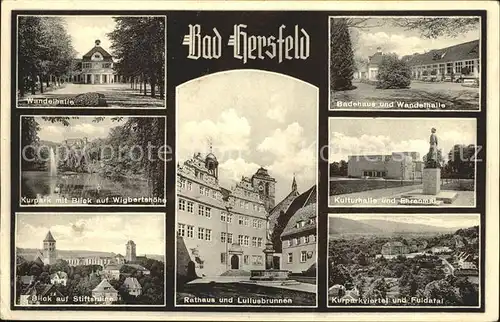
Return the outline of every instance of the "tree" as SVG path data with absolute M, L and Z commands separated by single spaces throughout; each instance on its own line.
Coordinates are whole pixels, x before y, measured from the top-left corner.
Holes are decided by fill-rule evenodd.
M 27 85 L 31 90 L 31 94 L 35 94 L 35 88 L 37 81 L 42 94 L 44 89 L 44 80 L 49 87 L 49 81 L 59 79 L 71 70 L 72 63 L 76 53 L 71 44 L 71 38 L 67 32 L 63 19 L 59 17 L 19 16 L 18 21 L 18 88 L 20 96 L 24 96 Z
M 377 78 L 377 83 L 376 87 L 382 89 L 405 88 L 409 88 L 411 81 L 411 70 L 409 66 L 406 61 L 400 59 L 394 54 L 387 54 L 383 55 L 379 68 Z
M 345 18 L 335 18 L 331 20 L 330 31 L 331 38 L 330 41 L 330 74 L 331 88 L 335 91 L 350 90 L 355 88 L 352 84 L 353 75 L 355 67 L 354 58 L 348 26 L 347 22 Z
M 151 97 L 156 97 L 156 87 L 158 87 L 160 98 L 164 99 L 165 69 L 165 19 L 161 17 L 114 17 L 116 24 L 115 29 L 108 35 L 112 43 L 111 48 L 118 61 L 115 65 L 115 69 L 122 75 L 131 79 L 136 83 L 144 83 L 144 95 L 147 95 L 147 90 L 145 84 L 149 82 L 151 89 Z
M 468 145 L 460 144 L 455 144 L 448 154 L 448 160 L 446 166 L 447 171 L 451 174 L 452 177 L 459 178 L 473 178 L 475 170 L 475 162 L 477 147 L 473 144 Z
M 431 17 L 427 18 L 400 18 L 392 20 L 394 25 L 405 28 L 407 30 L 415 30 L 419 31 L 422 37 L 432 39 L 444 36 L 452 37 L 456 37 L 479 27 L 479 18 L 452 18 Z

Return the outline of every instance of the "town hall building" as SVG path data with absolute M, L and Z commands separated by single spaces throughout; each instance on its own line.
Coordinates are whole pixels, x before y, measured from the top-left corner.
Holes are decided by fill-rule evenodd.
M 89 51 L 83 55 L 82 59 L 76 59 L 74 62 L 74 66 L 71 77 L 72 83 L 89 84 L 112 84 L 117 82 L 120 80 L 114 69 L 114 63 L 112 55 L 107 52 L 100 44 L 100 40 L 95 40 L 95 46 Z
M 215 155 L 211 152 L 204 156 L 198 153 L 177 168 L 177 270 L 179 275 L 218 276 L 230 270 L 239 270 L 248 271 L 265 269 L 263 250 L 266 242 L 267 207 L 274 206 L 275 179 L 268 174 L 266 169 L 261 168 L 251 177 L 242 177 L 240 182 L 230 189 L 225 189 L 219 185 L 218 161 Z

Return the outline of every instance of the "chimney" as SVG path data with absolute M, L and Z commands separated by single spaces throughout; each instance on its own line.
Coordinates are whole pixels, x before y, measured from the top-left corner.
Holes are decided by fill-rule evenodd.
M 382 54 L 382 48 L 381 47 L 377 47 L 377 52 L 378 54 Z
M 95 41 L 95 46 L 98 47 L 100 46 L 100 42 L 102 42 L 98 39 L 96 40 Z

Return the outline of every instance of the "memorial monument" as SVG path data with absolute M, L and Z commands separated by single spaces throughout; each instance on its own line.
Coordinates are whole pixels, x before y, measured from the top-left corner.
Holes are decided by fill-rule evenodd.
M 429 142 L 429 150 L 424 159 L 424 167 L 422 177 L 423 189 L 421 190 L 413 191 L 401 196 L 399 204 L 410 205 L 426 205 L 433 206 L 443 204 L 450 204 L 457 198 L 457 193 L 453 191 L 441 191 L 441 168 L 442 156 L 441 151 L 438 147 L 438 138 L 436 134 L 437 130 L 432 127 Z

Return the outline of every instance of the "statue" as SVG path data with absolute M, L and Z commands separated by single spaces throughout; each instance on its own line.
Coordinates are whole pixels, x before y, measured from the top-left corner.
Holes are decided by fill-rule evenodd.
M 438 147 L 438 139 L 435 133 L 436 133 L 436 129 L 432 127 L 429 142 L 430 146 L 429 151 L 426 156 L 425 163 L 425 167 L 428 168 L 440 168 L 440 159 Z
M 266 242 L 272 242 L 272 232 L 270 228 L 270 223 L 269 218 L 267 218 L 266 223 Z

